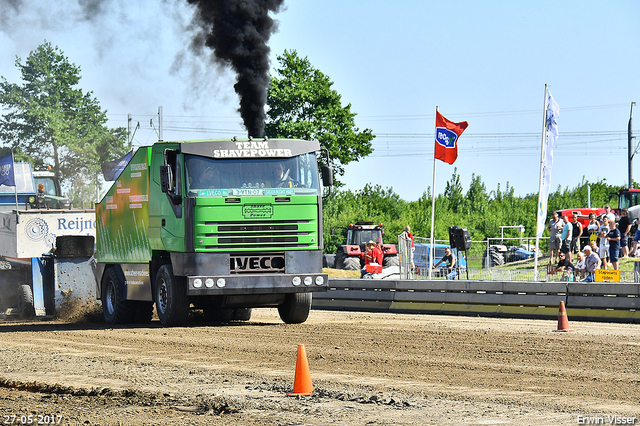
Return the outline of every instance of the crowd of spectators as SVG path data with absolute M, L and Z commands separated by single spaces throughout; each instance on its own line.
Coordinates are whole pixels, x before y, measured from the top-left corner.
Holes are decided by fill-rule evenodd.
M 586 282 L 594 281 L 596 269 L 608 269 L 609 265 L 615 270 L 619 270 L 619 259 L 631 256 L 639 256 L 637 246 L 640 239 L 640 230 L 636 231 L 631 251 L 629 251 L 629 235 L 633 224 L 629 218 L 628 209 L 621 209 L 620 221 L 616 224 L 616 218 L 609 205 L 605 205 L 605 213 L 598 217 L 593 213 L 589 213 L 589 222 L 584 228 L 578 220 L 578 212 L 573 212 L 571 222 L 566 214 L 561 218 L 555 211 L 547 227 L 550 233 L 550 264 L 554 264 L 554 255 L 558 263 L 553 269 L 553 273 L 561 273 L 569 279 L 581 279 Z M 583 235 L 588 237 L 588 243 L 580 251 L 580 239 Z M 572 263 L 576 254 L 576 265 Z M 638 224 L 639 218 L 634 222 Z

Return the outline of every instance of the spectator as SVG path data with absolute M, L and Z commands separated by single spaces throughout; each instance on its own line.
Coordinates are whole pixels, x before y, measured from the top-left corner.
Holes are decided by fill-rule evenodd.
M 609 243 L 609 250 L 610 260 L 614 270 L 619 270 L 618 266 L 620 243 L 621 238 L 619 229 L 616 228 L 616 221 L 609 221 L 610 230 L 607 235 L 607 240 Z
M 610 256 L 609 249 L 609 242 L 607 238 L 608 234 L 610 230 L 609 223 L 609 217 L 603 214 L 602 219 L 603 222 L 599 229 L 598 234 L 600 238 L 600 244 L 598 254 L 602 262 L 602 269 L 608 269 L 608 260 Z
M 375 246 L 375 244 L 373 241 L 369 241 L 366 245 L 366 251 L 364 257 L 364 266 L 361 270 L 361 278 L 365 276 L 367 273 L 367 266 L 372 263 L 376 263 L 373 250 Z
M 587 231 L 589 235 L 589 243 L 596 241 L 599 228 L 600 228 L 600 223 L 596 220 L 596 216 L 595 213 L 589 213 L 589 222 L 587 226 Z
M 585 270 L 586 276 L 583 282 L 594 282 L 595 278 L 595 271 L 600 268 L 601 261 L 599 257 L 596 253 L 592 251 L 592 247 L 588 245 L 584 247 L 585 263 Z
M 573 265 L 568 258 L 567 254 L 562 251 L 559 255 L 559 260 L 557 266 L 553 270 L 554 273 L 563 272 L 563 276 L 566 278 L 570 276 L 574 269 Z
M 572 261 L 571 245 L 573 225 L 570 223 L 567 215 L 564 215 L 562 219 L 564 224 L 562 229 L 561 236 L 561 245 L 560 252 L 565 254 L 569 261 Z
M 413 240 L 413 235 L 410 231 L 410 227 L 408 224 L 404 229 L 403 233 L 401 235 L 405 240 L 409 240 L 411 241 L 410 254 L 410 258 L 411 270 L 413 271 L 415 267 L 413 259 L 414 258 L 415 246 Z
M 634 236 L 633 242 L 632 249 L 630 253 L 630 256 L 638 257 L 639 255 L 637 251 L 638 240 L 639 242 L 640 240 L 640 218 L 636 218 L 633 222 L 638 228 L 637 229 Z
M 585 276 L 585 257 L 584 252 L 580 251 L 576 254 L 577 262 L 575 266 L 575 271 L 576 277 L 584 278 Z
M 377 264 L 382 266 L 383 264 L 383 258 L 384 258 L 382 245 L 381 241 L 377 241 L 375 245 L 373 252 L 374 252 L 374 260 Z
M 620 244 L 620 258 L 628 258 L 628 237 L 631 230 L 631 222 L 629 217 L 627 208 L 623 208 L 621 211 L 621 216 L 618 225 L 618 229 L 621 235 Z
M 550 234 L 550 240 L 549 244 L 550 250 L 550 264 L 553 264 L 554 260 L 554 252 L 559 255 L 560 249 L 560 237 L 562 229 L 564 224 L 558 216 L 558 212 L 553 212 L 552 218 L 549 222 L 548 227 Z
M 453 279 L 458 275 L 455 269 L 456 262 L 456 258 L 452 254 L 451 248 L 447 247 L 445 250 L 445 256 L 433 266 L 434 269 L 443 262 L 447 262 L 446 263 L 448 269 L 448 273 L 446 277 L 449 281 Z
M 580 251 L 580 238 L 583 232 L 583 227 L 580 221 L 578 220 L 579 212 L 575 211 L 572 214 L 572 222 L 573 230 L 572 228 L 571 252 L 572 254 Z M 573 260 L 572 256 L 570 260 Z
M 615 215 L 611 210 L 610 204 L 609 206 L 608 204 L 604 206 L 605 211 L 604 215 L 606 215 L 610 221 L 614 221 L 615 223 Z

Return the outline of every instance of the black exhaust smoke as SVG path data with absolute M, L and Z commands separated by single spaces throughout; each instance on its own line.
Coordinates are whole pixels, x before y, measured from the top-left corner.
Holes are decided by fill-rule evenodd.
M 277 13 L 285 0 L 186 0 L 197 8 L 192 23 L 199 29 L 191 44 L 190 48 L 196 55 L 202 51 L 203 45 L 213 49 L 213 60 L 220 64 L 231 67 L 237 74 L 237 81 L 234 87 L 240 99 L 240 113 L 249 136 L 260 137 L 264 136 L 264 125 L 266 114 L 264 110 L 269 82 L 269 57 L 270 49 L 267 44 L 271 34 L 277 30 L 277 23 L 269 16 L 269 12 Z

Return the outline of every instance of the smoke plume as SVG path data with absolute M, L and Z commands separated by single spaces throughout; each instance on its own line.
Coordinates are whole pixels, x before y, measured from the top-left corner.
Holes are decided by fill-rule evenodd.
M 237 73 L 237 80 L 234 88 L 240 99 L 239 111 L 250 136 L 263 137 L 266 114 L 264 110 L 269 82 L 269 57 L 270 49 L 267 44 L 270 37 L 277 29 L 277 23 L 269 16 L 269 12 L 279 12 L 284 0 L 186 0 L 197 8 L 192 23 L 198 29 L 190 45 L 191 52 L 202 57 L 203 45 L 213 50 L 213 61 L 230 67 Z

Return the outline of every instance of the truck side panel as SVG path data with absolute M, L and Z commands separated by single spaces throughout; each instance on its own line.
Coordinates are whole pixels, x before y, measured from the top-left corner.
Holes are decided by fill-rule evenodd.
M 101 202 L 96 205 L 97 247 L 97 261 L 105 263 L 148 263 L 151 259 L 151 250 L 148 239 L 149 219 L 149 165 L 148 154 L 151 148 L 143 147 L 137 151 L 115 183 L 109 190 Z

